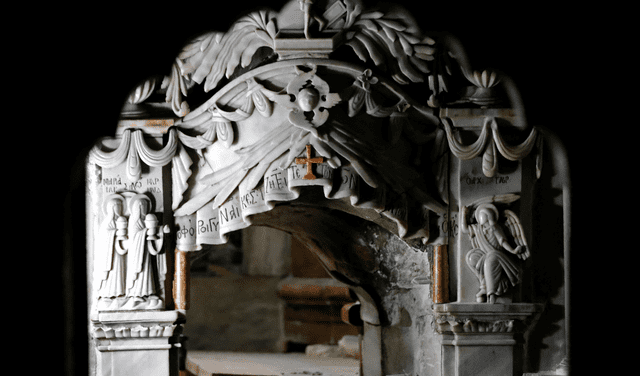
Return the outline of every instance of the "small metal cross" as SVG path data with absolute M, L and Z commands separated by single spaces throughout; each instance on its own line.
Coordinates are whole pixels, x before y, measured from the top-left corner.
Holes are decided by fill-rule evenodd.
M 307 158 L 296 158 L 295 160 L 296 164 L 307 164 L 307 174 L 302 179 L 309 180 L 313 180 L 317 178 L 312 171 L 312 164 L 317 164 L 325 162 L 323 157 L 311 158 L 311 145 L 306 145 L 306 152 Z

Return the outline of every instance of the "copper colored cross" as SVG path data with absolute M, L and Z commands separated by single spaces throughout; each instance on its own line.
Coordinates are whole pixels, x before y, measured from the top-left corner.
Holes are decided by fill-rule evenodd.
M 306 145 L 306 152 L 307 158 L 296 158 L 295 160 L 296 164 L 307 164 L 307 174 L 302 178 L 308 180 L 313 180 L 317 178 L 312 171 L 312 164 L 316 164 L 323 163 L 324 161 L 323 157 L 311 158 L 311 145 Z

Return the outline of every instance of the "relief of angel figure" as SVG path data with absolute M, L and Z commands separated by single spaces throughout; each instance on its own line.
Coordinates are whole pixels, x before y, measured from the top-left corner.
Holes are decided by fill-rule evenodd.
M 165 234 L 169 232 L 169 227 L 165 225 L 162 231 L 158 231 L 158 221 L 155 215 L 150 212 L 151 201 L 147 195 L 137 194 L 130 199 L 129 206 L 130 212 L 128 233 L 129 233 L 127 269 L 127 295 L 128 301 L 122 309 L 155 309 L 162 308 L 163 303 L 160 296 L 163 289 L 165 277 L 167 270 L 166 255 L 162 248 Z
M 469 235 L 473 248 L 466 255 L 466 263 L 480 281 L 480 289 L 476 296 L 478 302 L 484 302 L 495 303 L 496 296 L 501 295 L 507 291 L 510 284 L 514 286 L 521 281 L 521 268 L 518 261 L 512 254 L 521 260 L 526 260 L 530 255 L 523 232 L 521 223 L 515 213 L 509 210 L 504 210 L 504 223 L 513 237 L 516 244 L 515 248 L 511 246 L 503 229 L 498 222 L 500 218 L 498 210 L 495 205 L 486 202 L 478 205 L 474 213 L 477 224 L 468 224 L 467 219 L 469 208 L 462 205 L 459 217 L 461 231 Z
M 118 194 L 113 194 L 105 198 L 104 203 L 105 217 L 99 228 L 96 245 L 96 253 L 95 266 L 96 264 L 98 310 L 110 310 L 117 309 L 123 302 L 125 294 L 125 278 L 126 256 L 127 250 L 123 247 L 123 243 L 126 239 L 127 218 L 123 216 L 125 198 Z

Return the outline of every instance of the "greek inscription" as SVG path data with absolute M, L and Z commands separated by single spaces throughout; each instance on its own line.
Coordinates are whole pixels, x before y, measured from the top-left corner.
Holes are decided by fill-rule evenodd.
M 346 172 L 342 174 L 342 185 L 347 185 L 349 189 L 355 189 L 356 187 L 356 175 L 348 172 Z
M 191 224 L 191 220 L 189 220 L 189 227 L 185 224 L 178 224 L 177 235 L 177 239 L 180 239 L 189 237 L 193 237 L 195 234 L 195 229 Z
M 295 166 L 290 166 L 288 169 L 290 170 L 292 174 L 292 178 L 295 180 L 300 180 L 304 177 L 300 173 L 298 166 L 293 165 Z
M 102 185 L 106 193 L 115 193 L 123 191 L 129 191 L 157 193 L 162 194 L 162 179 L 157 177 L 153 178 L 147 178 L 131 182 L 123 179 L 119 176 L 113 176 L 111 177 L 106 177 L 102 179 Z
M 449 219 L 448 214 L 444 214 L 443 220 L 441 224 L 441 231 L 445 234 L 447 234 L 451 236 L 457 236 L 458 232 L 458 229 L 457 216 L 455 215 L 450 218 Z
M 214 218 L 209 218 L 207 222 L 203 220 L 198 220 L 198 235 L 208 232 L 218 232 L 218 229 L 219 221 L 217 221 L 217 218 L 213 217 Z
M 320 173 L 324 179 L 331 179 L 333 175 L 333 169 L 326 165 L 319 165 Z
M 233 220 L 240 217 L 240 209 L 239 207 L 235 205 L 231 205 L 231 207 L 229 208 L 221 208 L 219 212 L 220 216 L 220 222 L 225 223 Z
M 469 176 L 464 180 L 467 185 L 478 185 L 501 184 L 507 184 L 509 181 L 509 176 L 482 177 L 473 177 Z
M 255 205 L 258 204 L 258 199 L 264 200 L 264 197 L 261 190 L 253 190 L 240 197 L 242 209 L 245 209 L 251 205 Z
M 109 178 L 103 178 L 102 181 L 103 185 L 120 185 L 122 184 L 121 179 L 120 177 L 113 177 Z
M 268 176 L 265 176 L 265 185 L 266 193 L 268 193 L 272 190 L 278 190 L 282 189 L 287 186 L 287 180 L 279 171 L 278 173 L 272 174 Z

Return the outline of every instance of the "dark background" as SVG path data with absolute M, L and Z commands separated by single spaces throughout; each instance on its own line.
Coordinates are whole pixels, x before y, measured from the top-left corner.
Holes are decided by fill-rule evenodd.
M 63 324 L 52 338 L 59 338 L 54 353 L 66 375 L 85 375 L 87 368 L 87 334 L 85 264 L 84 157 L 97 137 L 113 135 L 121 106 L 130 91 L 140 81 L 150 76 L 168 74 L 173 60 L 187 40 L 209 30 L 226 31 L 239 17 L 261 4 L 278 11 L 285 1 L 251 1 L 239 2 L 210 2 L 197 6 L 188 2 L 164 2 L 152 7 L 117 8 L 81 10 L 65 25 L 63 35 L 52 40 L 56 52 L 51 59 L 57 62 L 54 74 L 56 87 L 63 90 L 51 91 L 47 100 L 57 101 L 57 114 L 51 118 L 60 128 L 46 139 L 48 145 L 55 145 L 51 153 L 59 161 L 55 170 L 57 181 L 64 180 L 61 202 L 63 221 L 53 221 L 62 229 L 61 250 L 54 259 L 60 273 L 54 275 L 62 287 L 60 295 L 54 297 Z M 583 17 L 579 22 L 570 9 L 561 11 L 519 4 L 512 8 L 465 11 L 465 6 L 456 4 L 448 9 L 434 8 L 425 2 L 401 1 L 418 19 L 423 31 L 446 30 L 458 38 L 466 50 L 472 67 L 478 69 L 494 67 L 509 75 L 520 90 L 530 125 L 544 125 L 558 134 L 568 151 L 574 186 L 581 186 L 581 181 L 586 180 L 586 163 L 580 159 L 591 145 L 590 118 L 583 116 L 600 105 L 600 96 L 606 95 L 593 76 L 598 74 L 599 49 L 602 45 L 595 32 L 585 26 Z M 576 233 L 585 228 L 586 218 L 579 194 L 574 201 L 574 229 Z M 572 283 L 572 306 L 581 298 Z M 572 281 L 581 279 L 580 271 L 572 268 Z M 572 344 L 574 352 L 580 350 L 577 338 Z M 572 336 L 580 321 L 572 320 Z M 44 64 L 42 68 L 54 70 L 50 65 Z

